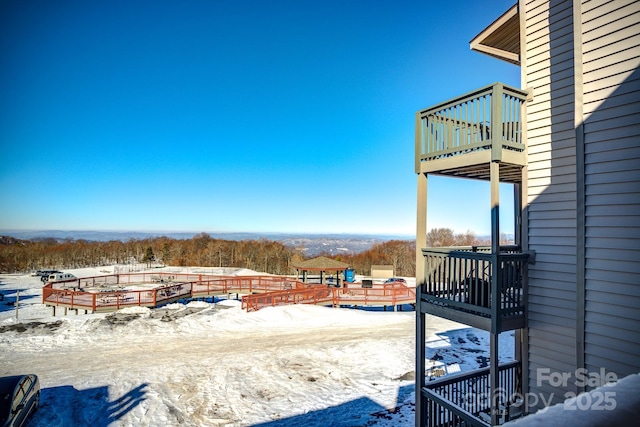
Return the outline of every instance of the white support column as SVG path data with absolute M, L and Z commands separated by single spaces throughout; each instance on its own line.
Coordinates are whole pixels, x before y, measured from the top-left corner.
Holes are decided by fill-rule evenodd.
M 422 249 L 426 247 L 427 223 L 427 204 L 428 178 L 427 174 L 419 173 L 417 183 L 417 213 L 416 236 L 416 286 L 423 282 L 425 277 L 424 273 L 424 258 L 422 254 Z
M 423 404 L 422 388 L 425 384 L 425 362 L 426 354 L 425 347 L 426 343 L 425 326 L 425 315 L 421 309 L 421 285 L 425 280 L 425 264 L 422 252 L 422 248 L 426 247 L 427 223 L 427 198 L 428 176 L 419 172 L 417 183 L 417 214 L 416 237 L 416 351 L 415 399 L 415 423 L 416 427 L 421 427 L 425 425 L 426 415 L 426 409 Z

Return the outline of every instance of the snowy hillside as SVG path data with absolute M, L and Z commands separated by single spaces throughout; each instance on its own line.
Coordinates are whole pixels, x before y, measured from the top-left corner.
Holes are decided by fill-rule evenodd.
M 174 425 L 197 426 L 413 426 L 413 385 L 415 361 L 414 312 L 381 312 L 299 305 L 264 309 L 251 313 L 242 312 L 238 301 L 195 302 L 176 304 L 157 309 L 131 308 L 108 314 L 83 314 L 52 317 L 52 310 L 41 305 L 41 284 L 38 277 L 0 275 L 0 291 L 6 299 L 0 303 L 0 376 L 24 373 L 37 373 L 43 386 L 41 405 L 30 426 L 163 426 Z M 429 366 L 442 366 L 445 372 L 467 371 L 487 364 L 488 334 L 463 325 L 429 317 L 427 328 Z M 98 275 L 105 268 L 69 270 L 80 277 Z M 501 352 L 507 360 L 514 350 L 511 340 L 503 339 Z M 17 290 L 21 292 L 17 321 L 14 305 Z

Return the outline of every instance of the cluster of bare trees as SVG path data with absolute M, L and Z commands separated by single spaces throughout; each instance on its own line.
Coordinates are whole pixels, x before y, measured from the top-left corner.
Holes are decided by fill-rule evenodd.
M 186 240 L 163 237 L 139 240 L 98 242 L 79 240 L 69 240 L 61 242 L 51 239 L 28 241 L 6 238 L 0 241 L 0 272 L 27 272 L 45 268 L 66 269 L 118 264 L 130 264 L 144 262 L 150 265 L 152 262 L 178 266 L 210 266 L 241 267 L 278 274 L 285 274 L 289 273 L 292 250 L 278 242 L 266 240 L 251 240 L 235 241 L 215 239 L 204 232 Z
M 98 242 L 81 240 L 68 240 L 60 242 L 54 239 L 47 239 L 34 241 L 13 239 L 9 237 L 0 237 L 0 273 L 25 272 L 49 268 L 66 269 L 118 264 L 155 263 L 178 266 L 231 267 L 245 268 L 275 274 L 293 274 L 292 264 L 305 258 L 301 253 L 278 242 L 264 239 L 239 241 L 216 239 L 205 233 L 201 233 L 190 239 L 176 239 L 165 237 L 138 240 Z M 330 257 L 349 264 L 359 274 L 369 275 L 372 265 L 393 265 L 396 275 L 410 277 L 415 275 L 415 241 L 393 240 L 374 245 L 371 249 L 357 254 L 342 254 Z M 427 246 L 465 246 L 490 244 L 480 240 L 471 232 L 456 234 L 450 229 L 439 228 L 430 230 L 427 236 Z
M 355 254 L 337 255 L 334 258 L 342 262 L 348 263 L 357 273 L 366 275 L 370 274 L 372 265 L 393 265 L 396 276 L 415 277 L 415 241 L 392 240 L 374 245 L 370 250 Z
M 466 246 L 487 246 L 491 245 L 491 239 L 488 237 L 481 239 L 476 236 L 474 232 L 468 231 L 461 233 L 455 234 L 453 230 L 448 228 L 436 228 L 430 230 L 427 234 L 427 247 L 443 247 Z M 513 240 L 509 238 L 506 234 L 502 233 L 500 237 L 500 245 L 513 244 Z
M 372 265 L 393 265 L 396 276 L 415 277 L 416 247 L 414 241 L 393 240 L 376 245 L 370 249 L 359 254 L 335 256 L 338 260 L 348 263 L 360 274 L 369 274 Z M 471 231 L 456 234 L 451 228 L 436 228 L 429 231 L 427 235 L 427 247 L 483 246 L 491 244 L 490 238 L 480 239 Z M 501 244 L 513 243 L 504 234 L 501 238 Z
M 462 233 L 455 234 L 453 230 L 448 228 L 433 228 L 427 234 L 427 247 L 440 247 L 463 246 L 468 246 L 490 244 L 490 240 L 486 241 L 479 240 L 473 232 L 469 231 Z

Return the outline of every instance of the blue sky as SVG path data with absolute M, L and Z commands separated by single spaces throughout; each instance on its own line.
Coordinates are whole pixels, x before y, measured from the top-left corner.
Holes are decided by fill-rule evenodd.
M 416 179 L 414 172 L 414 112 L 496 81 L 520 87 L 519 68 L 470 50 L 468 41 L 510 7 L 514 0 L 440 2 L 420 1 L 234 1 L 37 1 L 1 0 L 0 5 L 0 175 L 0 229 L 30 229 L 223 232 L 359 233 L 415 235 Z M 429 226 L 486 234 L 490 231 L 488 184 L 433 178 L 429 188 Z

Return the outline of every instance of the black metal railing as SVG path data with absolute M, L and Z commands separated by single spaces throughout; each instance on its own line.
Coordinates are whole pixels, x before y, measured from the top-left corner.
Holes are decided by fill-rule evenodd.
M 502 246 L 498 254 L 492 254 L 489 247 L 424 248 L 423 252 L 425 265 L 425 277 L 421 285 L 421 299 L 427 302 L 486 317 L 498 316 L 509 317 L 524 315 L 524 280 L 529 254 L 521 252 L 517 246 Z
M 461 374 L 454 375 L 428 382 L 422 389 L 422 396 L 424 400 L 427 426 L 431 427 L 442 426 L 489 426 L 491 398 L 497 399 L 500 412 L 500 420 L 504 422 L 513 419 L 522 412 L 519 408 L 522 404 L 522 373 L 520 361 L 514 361 L 499 366 L 499 388 L 492 393 L 490 388 L 489 367 Z

